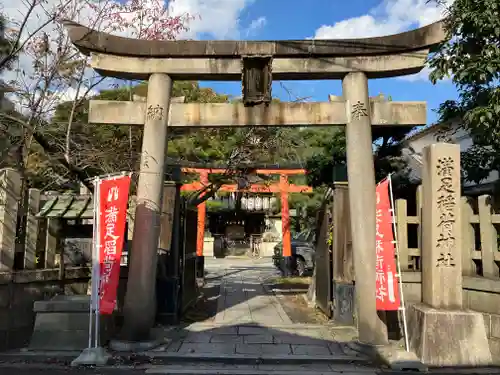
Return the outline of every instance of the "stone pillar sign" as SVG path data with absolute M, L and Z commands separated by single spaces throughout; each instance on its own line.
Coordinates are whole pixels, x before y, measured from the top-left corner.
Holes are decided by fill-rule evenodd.
M 461 237 L 462 233 L 460 203 L 460 146 L 455 144 L 438 143 L 425 147 L 423 154 L 424 165 L 422 179 L 423 189 L 422 226 L 422 304 L 411 305 L 408 311 L 408 320 L 410 348 L 415 352 L 424 364 L 434 366 L 474 366 L 489 365 L 492 359 L 482 313 L 462 310 L 462 276 Z
M 462 309 L 461 225 L 460 204 L 460 149 L 458 145 L 442 143 L 429 146 L 424 150 L 423 189 L 423 198 L 424 204 L 422 210 L 423 229 L 422 256 L 422 279 L 425 280 L 422 291 L 423 303 L 435 308 L 456 309 Z
M 20 175 L 15 169 L 8 168 L 0 170 L 0 272 L 10 271 L 13 270 L 14 264 L 15 248 L 18 202 L 20 198 L 21 188 L 21 179 Z
M 36 269 L 36 264 L 37 246 L 39 231 L 39 220 L 36 216 L 40 209 L 40 190 L 36 189 L 29 189 L 28 194 L 28 211 L 26 223 L 25 251 L 24 258 L 24 269 Z

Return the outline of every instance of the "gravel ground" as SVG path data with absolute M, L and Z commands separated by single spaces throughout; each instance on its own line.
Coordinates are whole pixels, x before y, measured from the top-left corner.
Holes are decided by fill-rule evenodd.
M 324 324 L 329 322 L 326 316 L 319 311 L 315 309 L 310 308 L 307 304 L 304 298 L 305 293 L 289 294 L 282 294 L 276 291 L 276 295 L 283 308 L 292 321 L 293 323 L 308 324 Z
M 309 285 L 310 278 L 300 278 L 300 280 L 293 278 L 278 280 L 272 280 L 266 286 L 269 290 L 273 290 L 283 308 L 292 321 L 293 323 L 308 324 L 324 324 L 328 322 L 326 316 L 319 311 L 309 307 L 304 297 L 306 295 Z

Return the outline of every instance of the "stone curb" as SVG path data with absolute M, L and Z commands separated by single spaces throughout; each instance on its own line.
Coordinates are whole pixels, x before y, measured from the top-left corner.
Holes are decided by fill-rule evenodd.
M 245 354 L 219 355 L 198 353 L 194 354 L 162 353 L 155 354 L 152 358 L 156 360 L 164 360 L 168 363 L 177 362 L 214 362 L 224 364 L 246 364 L 267 363 L 272 364 L 276 363 L 285 364 L 296 364 L 303 363 L 307 364 L 316 363 L 326 363 L 353 364 L 357 363 L 362 364 L 371 363 L 370 359 L 361 357 L 352 357 L 343 355 L 337 356 L 333 355 L 325 356 L 297 355 L 257 355 Z
M 357 342 L 350 342 L 346 346 L 353 351 L 364 354 L 380 365 L 387 366 L 392 371 L 397 371 L 406 372 L 410 371 L 415 372 L 426 372 L 430 369 L 420 362 L 420 361 L 414 353 L 395 348 L 389 345 L 385 346 L 376 346 L 364 344 Z
M 196 369 L 179 369 L 158 368 L 154 368 L 146 370 L 145 374 L 154 374 L 177 375 L 261 375 L 259 374 L 266 375 L 304 375 L 304 369 L 298 371 L 294 370 L 282 371 L 284 370 L 275 370 L 245 369 L 215 369 L 211 370 L 203 369 L 198 370 Z M 315 371 L 314 375 L 326 375 L 339 374 L 339 372 L 331 370 L 332 371 Z
M 109 362 L 109 365 L 122 364 L 123 361 L 132 361 L 136 364 L 148 364 L 153 362 L 158 365 L 165 363 L 165 364 L 189 362 L 190 363 L 197 362 L 201 363 L 206 362 L 213 362 L 223 364 L 284 364 L 310 364 L 315 363 L 358 364 L 367 364 L 371 363 L 370 359 L 361 357 L 354 357 L 343 355 L 337 356 L 333 355 L 327 356 L 295 355 L 249 355 L 245 354 L 219 355 L 198 353 L 194 354 L 164 353 L 159 352 L 151 353 L 129 353 L 122 352 L 118 353 L 112 353 L 112 357 Z M 38 363 L 49 364 L 69 364 L 82 353 L 80 351 L 56 352 L 22 352 L 0 353 L 0 362 L 7 364 L 13 364 L 21 362 L 34 364 Z
M 29 369 L 36 370 L 55 370 L 53 371 L 62 370 L 74 369 L 76 367 L 70 367 L 70 364 L 66 363 L 36 363 L 14 362 L 8 362 L 6 363 L 0 363 L 0 369 L 7 369 L 12 370 L 16 369 L 25 370 Z M 118 365 L 114 364 L 114 365 L 99 366 L 99 369 L 112 370 L 120 371 L 121 370 L 143 370 L 145 371 L 153 367 L 153 365 Z M 75 369 L 80 368 L 85 368 L 86 366 L 80 366 Z M 90 368 L 94 367 L 96 366 L 87 366 Z
M 22 363 L 25 364 L 48 364 L 52 365 L 65 364 L 69 365 L 72 361 L 80 355 L 82 351 L 21 351 L 17 352 L 12 352 L 0 353 L 0 363 L 5 365 Z

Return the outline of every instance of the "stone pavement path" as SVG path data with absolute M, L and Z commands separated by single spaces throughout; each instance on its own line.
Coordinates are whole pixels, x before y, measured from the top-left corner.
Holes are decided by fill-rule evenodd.
M 206 289 L 219 285 L 220 291 L 217 301 L 217 311 L 214 319 L 203 322 L 196 322 L 174 332 L 170 331 L 167 335 L 172 341 L 154 350 L 156 356 L 173 357 L 177 356 L 221 358 L 225 357 L 252 356 L 256 358 L 285 356 L 287 358 L 330 358 L 361 359 L 359 354 L 349 349 L 347 343 L 356 337 L 356 332 L 350 327 L 337 327 L 329 325 L 294 324 L 274 294 L 265 288 L 264 281 L 280 274 L 266 258 L 258 260 L 242 259 L 206 259 L 207 279 Z
M 215 323 L 225 325 L 251 323 L 258 324 L 262 326 L 277 325 L 287 325 L 292 324 L 292 322 L 275 296 L 266 291 L 264 285 L 265 280 L 273 276 L 280 274 L 269 264 L 264 263 L 267 259 L 255 261 L 255 262 L 242 260 L 241 265 L 234 261 L 225 262 L 221 265 L 229 265 L 220 284 L 220 296 L 218 300 L 217 313 L 215 319 Z M 213 268 L 217 269 L 215 264 L 211 267 L 209 262 L 208 272 Z

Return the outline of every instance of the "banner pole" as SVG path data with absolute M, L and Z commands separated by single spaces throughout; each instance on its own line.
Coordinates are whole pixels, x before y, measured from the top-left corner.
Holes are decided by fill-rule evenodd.
M 94 178 L 92 182 L 94 187 L 93 208 L 93 229 L 92 252 L 92 259 L 91 282 L 91 291 L 89 309 L 89 322 L 88 345 L 88 349 L 92 348 L 93 319 L 94 315 L 96 293 L 95 292 L 96 275 L 95 268 L 95 262 L 97 251 L 97 243 L 96 245 L 97 237 L 96 225 L 97 221 L 97 200 L 96 196 L 97 188 L 97 178 Z
M 97 183 L 96 190 L 95 198 L 97 209 L 97 219 L 95 223 L 96 230 L 97 236 L 96 245 L 96 272 L 97 276 L 96 289 L 96 295 L 95 318 L 95 328 L 94 347 L 97 348 L 99 347 L 99 327 L 100 305 L 100 283 L 101 279 L 100 270 L 100 255 L 101 251 L 100 234 L 100 218 L 102 213 L 100 211 L 100 190 L 101 180 L 99 179 Z
M 410 351 L 409 344 L 408 332 L 406 314 L 405 302 L 403 290 L 403 285 L 401 268 L 400 261 L 399 248 L 399 244 L 397 235 L 397 231 L 394 200 L 391 174 L 388 175 L 390 198 L 392 210 L 392 219 L 394 234 L 397 263 L 396 262 L 399 282 L 399 287 L 401 302 L 401 308 L 403 324 L 403 329 L 405 341 L 405 348 L 408 353 Z

